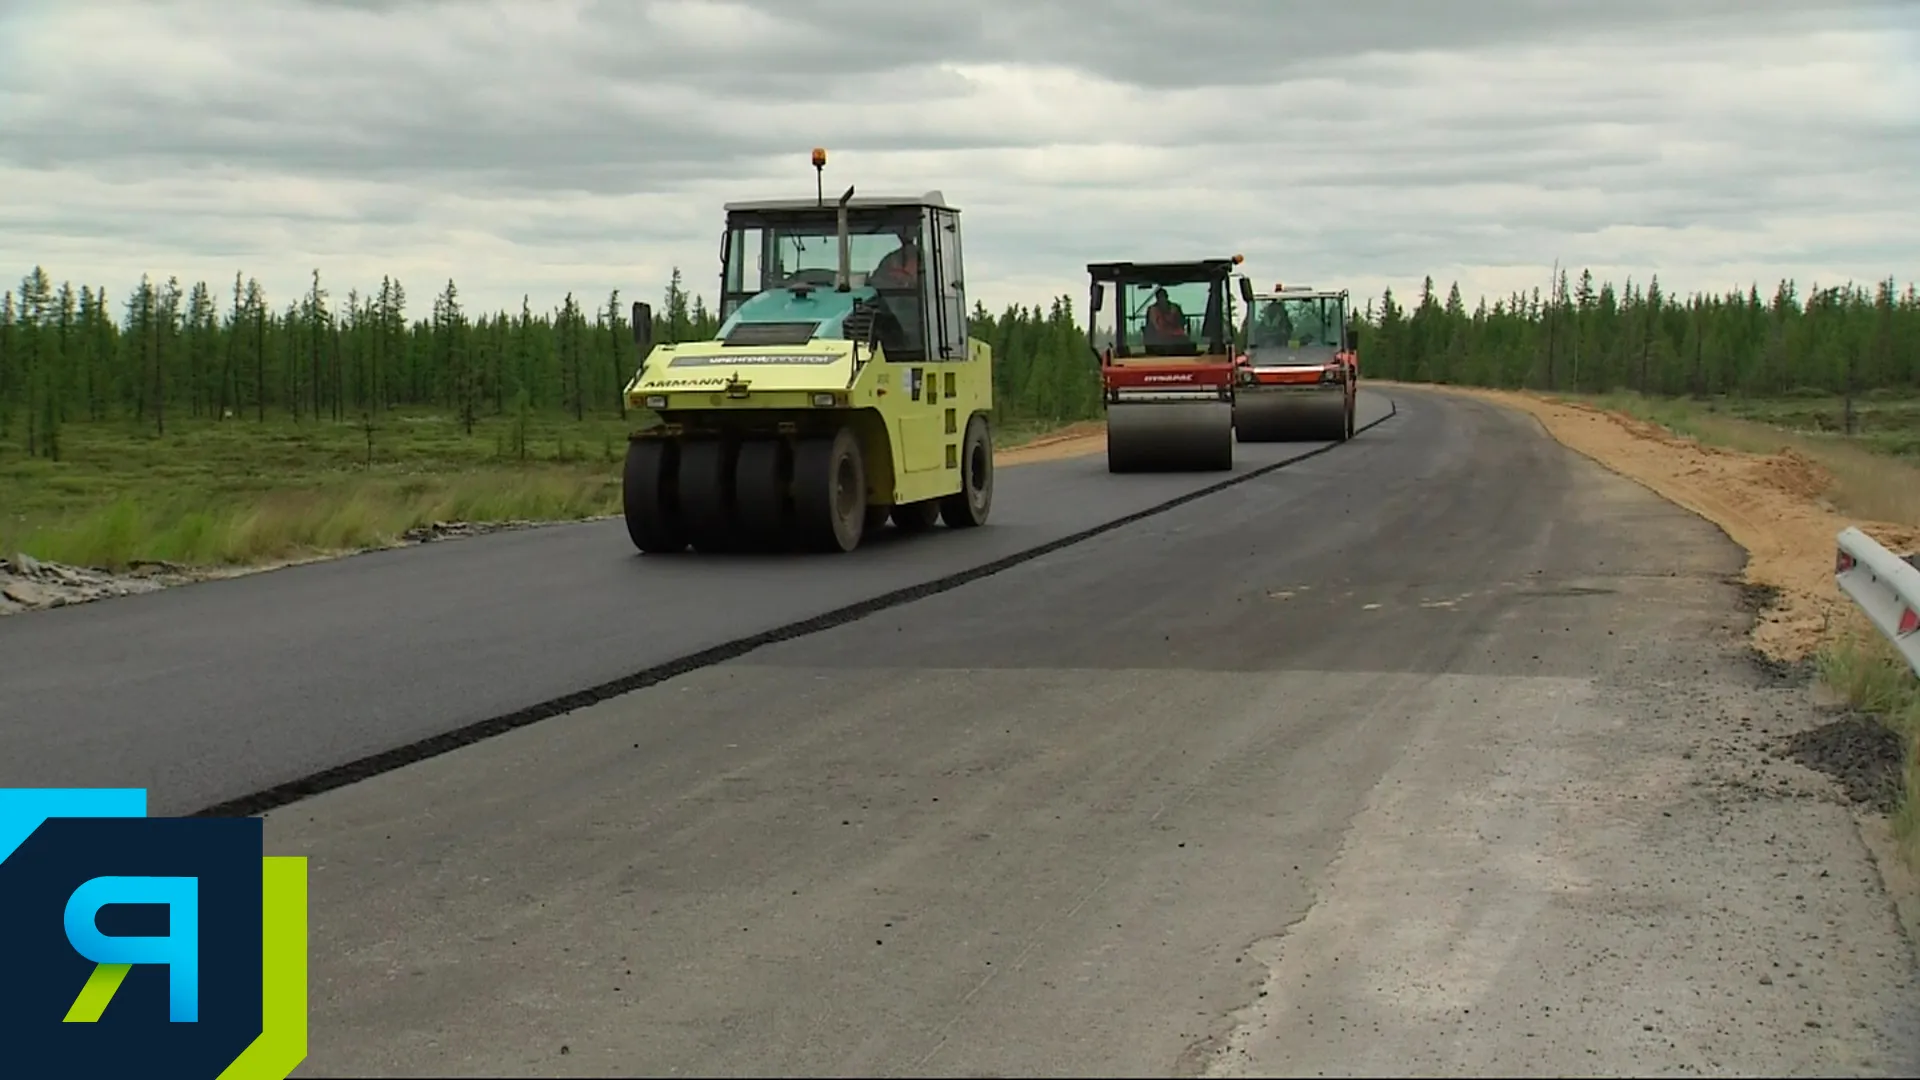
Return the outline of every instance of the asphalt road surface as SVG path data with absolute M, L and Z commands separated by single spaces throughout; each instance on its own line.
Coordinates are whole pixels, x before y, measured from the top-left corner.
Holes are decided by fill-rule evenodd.
M 0 785 L 145 786 L 152 814 L 187 814 L 238 799 L 237 812 L 254 812 L 245 797 L 338 769 L 322 786 L 361 775 L 353 763 L 525 711 L 552 711 L 555 700 L 624 680 L 692 654 L 1007 558 L 1220 483 L 1224 473 L 1110 476 L 1101 455 L 1001 469 L 988 527 L 887 542 L 841 557 L 641 557 L 618 521 L 552 527 L 389 551 L 0 619 Z M 1329 443 L 1238 445 L 1233 475 L 1244 476 Z M 1362 393 L 1359 423 L 1385 420 L 1393 405 L 1382 395 Z
M 1346 446 L 957 588 L 557 717 L 269 813 L 268 850 L 311 858 L 311 1076 L 454 1075 L 1914 1075 L 1915 962 L 1845 808 L 1820 796 L 1819 779 L 1768 758 L 1769 739 L 1809 720 L 1804 690 L 1772 680 L 1745 652 L 1739 552 L 1714 528 L 1553 444 L 1530 419 L 1466 400 L 1395 390 L 1399 414 Z

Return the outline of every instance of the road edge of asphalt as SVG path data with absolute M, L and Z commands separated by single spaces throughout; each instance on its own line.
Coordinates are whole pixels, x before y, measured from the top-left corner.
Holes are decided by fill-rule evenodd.
M 1338 441 L 1273 462 L 1080 531 L 969 568 L 730 641 L 648 667 L 633 674 L 344 763 L 195 811 L 188 817 L 244 817 L 258 815 L 430 759 L 473 744 L 740 657 L 764 647 L 833 629 L 899 606 L 951 590 L 1253 480 L 1299 462 L 1323 455 L 1346 444 Z M 1384 392 L 1390 412 L 1354 429 L 1354 437 L 1397 416 L 1397 401 Z

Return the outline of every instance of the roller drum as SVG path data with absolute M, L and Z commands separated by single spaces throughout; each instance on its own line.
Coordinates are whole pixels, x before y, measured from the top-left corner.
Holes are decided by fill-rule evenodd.
M 1242 390 L 1236 397 L 1234 422 L 1238 442 L 1336 441 L 1344 437 L 1346 429 L 1346 398 L 1339 392 L 1253 391 Z
M 1231 469 L 1233 452 L 1233 405 L 1223 401 L 1197 402 L 1111 403 L 1107 412 L 1108 469 L 1112 472 L 1212 471 Z

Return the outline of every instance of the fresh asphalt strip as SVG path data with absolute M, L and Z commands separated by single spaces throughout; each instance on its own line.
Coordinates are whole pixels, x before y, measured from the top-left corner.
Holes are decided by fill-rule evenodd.
M 744 656 L 763 647 L 829 630 L 889 609 L 943 593 L 1271 473 L 1285 467 L 1329 452 L 1345 444 L 1333 442 L 1225 479 L 1149 507 L 993 561 L 695 652 L 597 685 L 335 766 L 195 811 L 192 817 L 237 817 L 257 815 L 429 759 L 493 737 Z M 1356 436 L 1397 416 L 1397 405 L 1388 397 L 1389 413 L 1354 429 Z

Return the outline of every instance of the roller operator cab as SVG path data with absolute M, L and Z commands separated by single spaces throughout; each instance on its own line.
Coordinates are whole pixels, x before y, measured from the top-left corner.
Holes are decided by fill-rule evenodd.
M 1276 284 L 1271 292 L 1262 293 L 1250 304 L 1243 329 L 1246 348 L 1237 362 L 1235 429 L 1241 442 L 1302 441 L 1344 441 L 1354 434 L 1357 408 L 1357 364 L 1347 291 Z
M 1234 332 L 1235 320 L 1232 283 L 1237 281 L 1241 300 L 1252 301 L 1251 283 L 1234 272 L 1243 259 L 1237 256 L 1185 262 L 1095 263 L 1087 267 L 1091 280 L 1089 341 L 1101 370 L 1107 427 L 1108 465 L 1111 472 L 1226 470 L 1233 466 Z
M 650 309 L 634 304 L 634 333 L 643 363 L 625 391 L 629 406 L 657 416 L 657 423 L 631 433 L 624 482 L 625 515 L 632 542 L 644 553 L 789 550 L 851 551 L 890 520 L 902 532 L 980 526 L 989 518 L 993 486 L 991 349 L 969 335 L 959 215 L 938 192 L 907 198 L 855 197 L 851 186 L 835 203 L 822 198 L 728 204 L 722 244 L 721 326 L 714 341 L 652 345 Z

